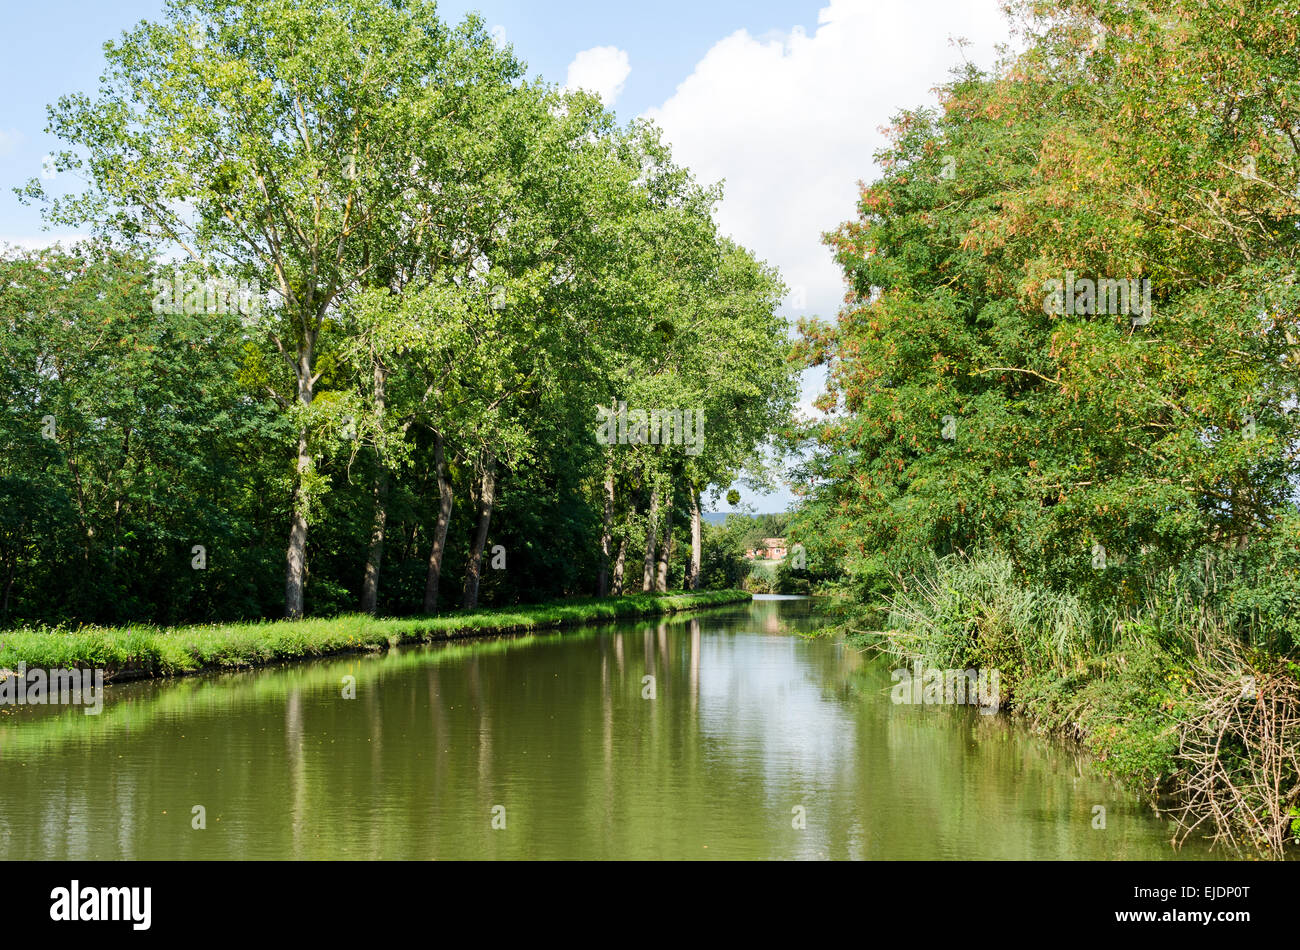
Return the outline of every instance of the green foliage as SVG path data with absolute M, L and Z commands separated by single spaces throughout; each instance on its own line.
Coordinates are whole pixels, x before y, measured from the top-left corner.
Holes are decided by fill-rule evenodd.
M 1022 686 L 1020 700 L 1023 710 L 1044 728 L 1078 736 L 1106 772 L 1154 793 L 1166 789 L 1178 768 L 1178 726 L 1189 705 L 1187 693 L 1191 675 L 1188 663 L 1155 642 L 1135 635 L 1130 646 L 1102 656 L 1082 671 L 1064 675 L 1033 673 Z
M 808 593 L 807 589 L 797 590 L 790 588 L 803 587 L 785 566 L 789 559 L 782 563 L 766 560 L 752 560 L 747 557 L 748 552 L 758 549 L 766 538 L 782 537 L 788 522 L 788 516 L 781 514 L 763 514 L 755 516 L 731 513 L 721 525 L 704 524 L 702 553 L 703 573 L 701 586 L 707 589 L 743 588 L 754 593 Z
M 1274 533 L 1249 547 L 1229 552 L 1221 557 L 1220 572 L 1226 575 L 1215 595 L 1229 625 L 1247 643 L 1279 654 L 1294 656 L 1300 651 L 1300 514 L 1293 512 L 1280 521 Z
M 139 255 L 88 243 L 70 251 L 57 249 L 0 256 L 0 439 L 8 447 L 0 460 L 0 624 L 14 616 L 46 621 L 146 619 L 167 622 L 201 614 L 232 619 L 260 613 L 268 593 L 259 582 L 278 551 L 259 535 L 259 521 L 278 510 L 271 491 L 278 473 L 265 463 L 282 452 L 284 431 L 272 414 L 249 400 L 236 380 L 242 344 L 237 314 L 159 314 L 150 310 L 150 267 Z M 202 545 L 211 555 L 205 570 L 192 570 L 193 545 Z
M 1003 702 L 1044 728 L 1078 737 L 1114 775 L 1153 791 L 1166 784 L 1177 770 L 1178 726 L 1189 711 L 1188 688 L 1192 678 L 1188 652 L 1194 649 L 1181 605 L 1161 595 L 1145 603 L 1139 613 L 1121 619 L 1070 594 L 1055 591 L 1020 574 L 1006 557 L 945 558 L 893 595 L 887 628 L 868 641 L 909 662 L 916 660 L 938 668 L 974 668 L 999 671 Z M 1216 620 L 1215 636 L 1222 636 L 1222 624 Z
M 988 77 L 969 71 L 942 88 L 940 109 L 903 112 L 878 160 L 883 175 L 862 191 L 857 217 L 827 236 L 851 289 L 837 323 L 805 323 L 802 356 L 829 369 L 823 407 L 842 411 L 803 432 L 814 453 L 800 479 L 815 485 L 793 531 L 854 574 L 854 562 L 884 555 L 893 574 L 908 574 L 936 556 L 994 547 L 1039 581 L 1124 610 L 1140 600 L 1142 578 L 1177 569 L 1207 545 L 1269 544 L 1289 510 L 1300 471 L 1300 415 L 1283 411 L 1296 402 L 1300 299 L 1293 277 L 1300 243 L 1300 164 L 1292 136 L 1297 101 L 1294 72 L 1284 65 L 1296 25 L 1274 10 L 1216 3 L 1253 45 L 1232 47 L 1221 14 L 1149 3 L 1181 24 L 1176 35 L 1124 3 L 1023 4 L 1030 48 Z M 1149 279 L 1154 310 L 1147 316 L 1097 307 L 1053 308 L 1049 288 L 1068 273 L 1094 280 Z M 1253 104 L 1237 113 L 1214 104 L 1237 99 L 1239 69 L 1274 91 L 1276 110 Z M 1096 19 L 1107 31 L 1104 49 L 1092 47 Z M 1092 562 L 1104 548 L 1108 566 L 1098 571 Z
M 0 463 L 0 623 L 219 621 L 355 609 L 408 615 L 424 608 L 426 578 L 467 588 L 488 547 L 506 549 L 507 568 L 485 568 L 472 584 L 490 604 L 590 592 L 602 567 L 603 474 L 613 471 L 618 498 L 614 539 L 635 551 L 656 492 L 680 539 L 683 514 L 710 486 L 729 487 L 795 399 L 779 275 L 718 232 L 712 216 L 720 191 L 698 185 L 647 121 L 620 128 L 595 97 L 523 80 L 524 66 L 473 17 L 447 25 L 431 0 L 170 0 L 159 22 L 144 22 L 105 47 L 106 69 L 95 95 L 68 95 L 50 108 L 50 129 L 67 143 L 56 164 L 86 180 L 87 191 L 47 201 L 50 221 L 89 229 L 113 242 L 72 252 L 13 253 L 0 260 L 0 437 L 13 446 Z M 603 447 L 593 438 L 595 408 L 615 401 L 704 412 L 701 452 L 651 445 Z M 186 275 L 247 281 L 262 290 L 257 313 L 176 313 L 151 307 L 149 285 L 176 269 L 160 262 L 180 254 Z M 454 497 L 445 543 L 436 540 L 444 490 Z M 57 437 L 39 435 L 45 414 L 57 418 Z M 190 568 L 193 545 L 206 548 L 207 566 Z M 46 202 L 36 180 L 21 195 Z
M 809 489 L 790 529 L 857 604 L 842 625 L 866 643 L 943 668 L 973 665 L 1001 670 L 1005 698 L 1045 726 L 1077 735 L 1117 775 L 1152 791 L 1170 783 L 1186 805 L 1188 826 L 1209 822 L 1279 856 L 1278 823 L 1294 787 L 1294 684 L 1274 675 L 1270 701 L 1253 704 L 1221 747 L 1220 709 L 1239 696 L 1242 652 L 1257 651 L 1252 668 L 1271 670 L 1295 658 L 1299 596 L 1300 374 L 1300 78 L 1294 56 L 1300 24 L 1283 5 L 1214 0 L 1193 4 L 1115 0 L 1019 0 L 1010 4 L 1025 42 L 989 75 L 968 68 L 940 89 L 939 108 L 904 111 L 895 119 L 876 180 L 862 188 L 856 216 L 826 236 L 850 290 L 836 322 L 805 321 L 798 357 L 827 368 L 826 417 L 791 434 L 808 452 L 797 480 Z
M 1095 634 L 1096 616 L 1080 598 L 1028 582 L 1007 558 L 997 555 L 968 559 L 952 556 L 936 561 L 930 569 L 909 579 L 889 598 L 890 608 L 883 640 L 895 651 L 909 657 L 918 657 L 941 668 L 982 668 L 999 670 L 1006 695 L 1015 696 L 1018 685 L 1031 670 L 1064 672 L 1112 645 Z

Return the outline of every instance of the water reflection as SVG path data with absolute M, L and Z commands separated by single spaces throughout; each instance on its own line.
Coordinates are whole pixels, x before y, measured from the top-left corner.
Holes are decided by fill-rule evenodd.
M 837 643 L 796 636 L 815 625 L 806 601 L 773 599 L 693 617 L 361 656 L 251 673 L 112 687 L 99 717 L 56 709 L 16 710 L 0 727 L 0 855 L 7 858 L 871 858 L 1158 858 L 1203 856 L 1168 848 L 1168 829 L 1069 750 L 1027 735 L 1006 720 L 963 709 L 893 706 L 888 699 L 888 670 Z M 1107 807 L 1107 830 L 1091 829 L 1093 805 Z M 205 806 L 207 829 L 191 828 L 191 808 Z M 356 699 L 344 699 L 345 676 L 356 677 Z

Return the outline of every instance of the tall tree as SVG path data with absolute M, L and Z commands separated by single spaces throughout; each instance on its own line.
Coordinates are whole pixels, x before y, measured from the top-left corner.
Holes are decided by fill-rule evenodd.
M 385 259 L 374 250 L 417 241 L 430 224 L 424 190 L 437 171 L 417 146 L 444 124 L 476 130 L 482 90 L 507 88 L 522 71 L 473 18 L 453 32 L 439 20 L 432 1 L 407 0 L 167 0 L 165 24 L 145 24 L 105 49 L 109 65 L 98 98 L 67 96 L 51 109 L 51 129 L 80 151 L 61 154 L 60 168 L 85 167 L 93 186 L 89 194 L 53 206 L 56 220 L 92 221 L 115 231 L 181 247 L 196 259 L 229 260 L 241 274 L 260 280 L 275 293 L 265 331 L 289 372 L 290 387 L 269 387 L 272 399 L 295 420 L 292 513 L 286 557 L 285 614 L 301 616 L 312 500 L 322 488 L 314 474 L 313 411 L 344 295 L 364 285 Z

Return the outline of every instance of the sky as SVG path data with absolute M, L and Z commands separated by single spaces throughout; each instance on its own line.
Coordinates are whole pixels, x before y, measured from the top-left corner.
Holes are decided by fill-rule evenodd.
M 819 236 L 853 215 L 858 183 L 877 176 L 872 156 L 885 143 L 880 130 L 898 110 L 935 103 L 933 92 L 964 59 L 988 69 L 1010 34 L 997 0 L 663 0 L 648 4 L 600 0 L 447 0 L 438 5 L 444 19 L 457 21 L 473 11 L 528 64 L 530 73 L 561 85 L 591 89 L 625 122 L 645 115 L 661 125 L 677 159 L 705 183 L 725 182 L 725 196 L 717 214 L 721 229 L 780 270 L 791 292 L 784 305 L 787 316 L 835 316 L 843 296 L 842 280 Z M 45 230 L 39 209 L 20 205 L 12 189 L 44 174 L 42 160 L 60 144 L 45 132 L 47 103 L 72 92 L 94 93 L 103 66 L 102 45 L 143 19 L 161 19 L 163 0 L 0 0 L 0 177 L 0 242 L 33 247 L 74 233 Z M 742 509 L 781 512 L 792 503 L 785 489 L 765 496 L 742 490 Z M 810 371 L 803 379 L 804 412 L 821 387 L 822 375 Z M 78 190 L 80 182 L 45 180 L 47 191 Z

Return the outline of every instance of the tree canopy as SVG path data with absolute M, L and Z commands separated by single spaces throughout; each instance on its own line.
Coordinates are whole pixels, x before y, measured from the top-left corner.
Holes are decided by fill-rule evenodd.
M 676 547 L 672 514 L 698 512 L 701 491 L 727 489 L 794 400 L 778 275 L 718 232 L 712 216 L 721 191 L 698 184 L 647 122 L 620 126 L 596 98 L 525 78 L 526 67 L 473 16 L 449 26 L 428 0 L 168 0 L 162 21 L 142 23 L 105 47 L 107 68 L 97 94 L 69 94 L 50 108 L 50 128 L 67 143 L 55 164 L 86 179 L 86 191 L 48 202 L 37 181 L 23 195 L 46 205 L 50 221 L 93 229 L 93 244 L 0 259 L 6 356 L 3 424 L 18 448 L 0 463 L 8 505 L 0 536 L 5 618 L 96 621 L 210 619 L 342 610 L 436 611 L 457 581 L 462 605 L 608 589 L 617 544 L 644 537 L 666 584 Z M 598 410 L 610 405 L 699 419 L 695 445 L 671 437 L 600 442 Z M 276 558 L 285 584 L 273 593 Z
M 815 484 L 800 522 L 807 543 L 864 581 L 938 554 L 997 548 L 1033 575 L 1107 598 L 1133 598 L 1139 584 L 1209 545 L 1228 550 L 1279 535 L 1295 538 L 1294 499 L 1300 443 L 1300 322 L 1295 270 L 1300 238 L 1300 151 L 1294 16 L 1281 5 L 1225 2 L 1166 4 L 1039 2 L 1018 4 L 1027 47 L 989 76 L 968 69 L 942 88 L 940 107 L 900 113 L 878 160 L 883 174 L 862 190 L 857 217 L 826 236 L 845 275 L 849 295 L 838 322 L 806 322 L 801 352 L 829 367 L 825 420 L 803 433 L 817 449 L 802 479 Z

